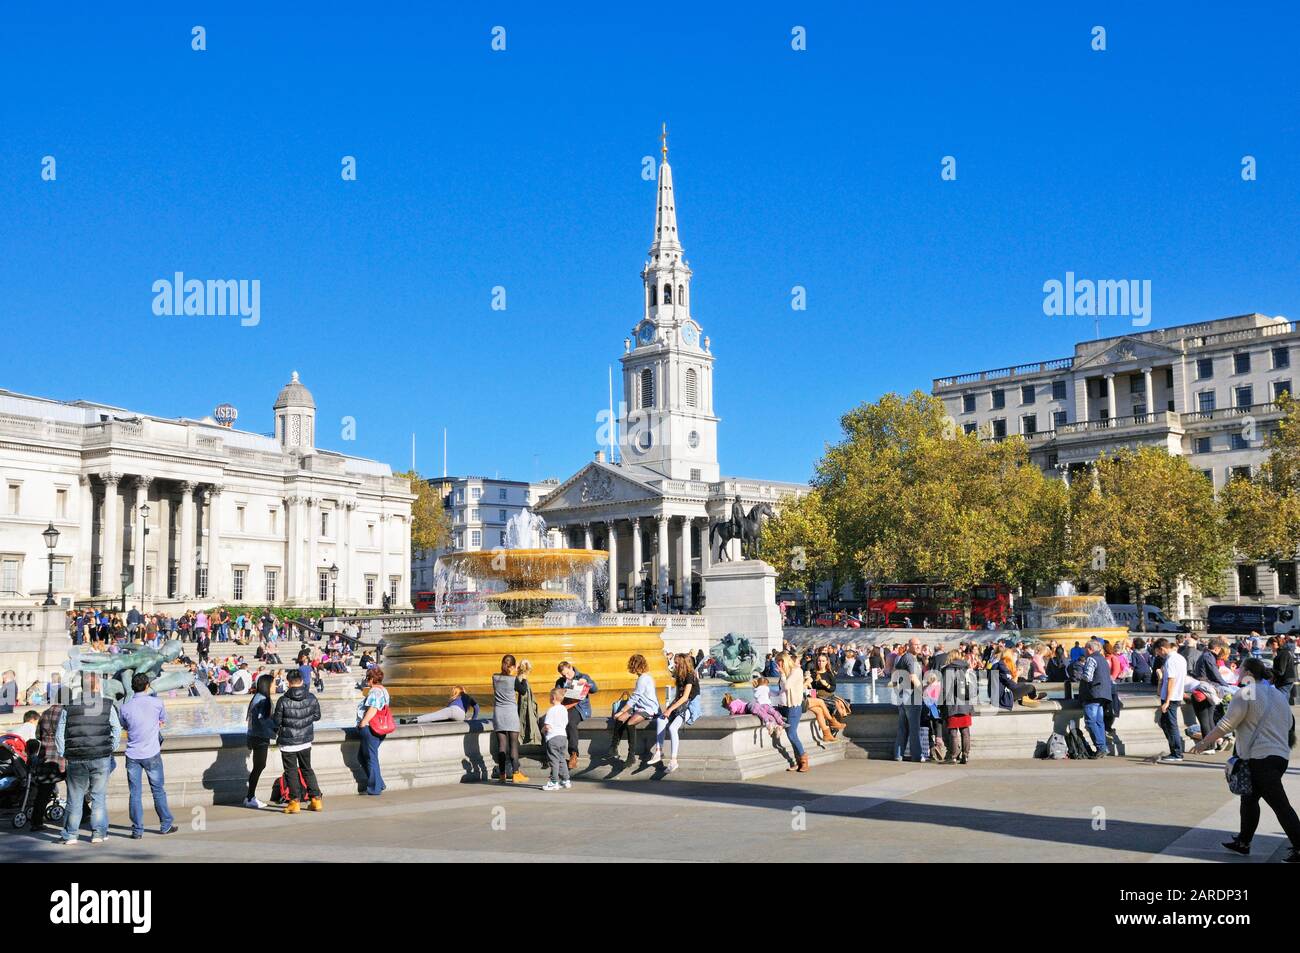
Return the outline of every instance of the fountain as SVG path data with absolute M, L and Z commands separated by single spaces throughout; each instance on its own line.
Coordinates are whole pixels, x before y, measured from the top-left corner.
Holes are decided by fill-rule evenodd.
M 1030 618 L 1024 631 L 1025 635 L 1041 641 L 1056 640 L 1069 648 L 1093 638 L 1110 641 L 1126 637 L 1128 628 L 1116 623 L 1102 595 L 1077 594 L 1072 584 L 1062 581 L 1056 587 L 1056 595 L 1031 598 Z
M 589 573 L 598 574 L 607 566 L 607 551 L 543 547 L 545 522 L 525 509 L 508 522 L 505 549 L 455 552 L 438 559 L 439 612 L 447 622 L 419 631 L 385 633 L 384 680 L 398 714 L 422 713 L 446 705 L 450 688 L 460 684 L 481 703 L 491 703 L 491 676 L 499 671 L 500 658 L 507 653 L 533 664 L 532 686 L 539 700 L 553 684 L 559 662 L 568 658 L 598 683 L 600 708 L 612 703 L 621 691 L 632 688 L 636 678 L 626 671 L 629 656 L 644 655 L 659 683 L 665 682 L 664 647 L 659 626 L 598 625 L 575 588 Z M 456 578 L 473 579 L 486 591 L 479 604 L 450 605 L 448 595 Z

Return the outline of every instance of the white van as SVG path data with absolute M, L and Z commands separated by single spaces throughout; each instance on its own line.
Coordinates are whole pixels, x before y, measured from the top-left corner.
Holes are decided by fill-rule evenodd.
M 1151 605 L 1145 605 L 1146 629 L 1147 633 L 1180 633 L 1189 631 L 1187 626 L 1167 618 L 1159 608 Z M 1137 606 L 1130 604 L 1109 604 L 1108 606 L 1117 624 L 1127 626 L 1130 631 L 1139 631 Z

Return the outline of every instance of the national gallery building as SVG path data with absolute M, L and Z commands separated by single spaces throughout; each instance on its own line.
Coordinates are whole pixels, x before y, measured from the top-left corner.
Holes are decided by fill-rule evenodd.
M 0 390 L 0 605 L 27 606 L 44 602 L 52 566 L 54 596 L 61 605 L 125 605 L 170 612 L 225 604 L 364 607 L 381 605 L 386 593 L 397 607 L 409 605 L 411 491 L 407 480 L 395 478 L 387 464 L 315 448 L 315 399 L 294 373 L 273 404 L 273 436 L 233 428 L 231 420 L 163 418 L 87 401 L 62 402 Z M 51 524 L 58 534 L 51 549 L 43 536 Z

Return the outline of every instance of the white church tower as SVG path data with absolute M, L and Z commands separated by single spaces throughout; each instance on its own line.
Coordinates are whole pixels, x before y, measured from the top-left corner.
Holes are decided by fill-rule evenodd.
M 655 233 L 641 277 L 644 283 L 644 316 L 624 343 L 623 372 L 624 413 L 619 422 L 624 462 L 646 467 L 673 479 L 715 482 L 721 478 L 717 458 L 717 417 L 713 415 L 712 359 L 708 340 L 691 314 L 691 271 L 679 240 L 672 173 L 668 160 L 666 125 L 662 137 L 662 160 L 659 166 Z

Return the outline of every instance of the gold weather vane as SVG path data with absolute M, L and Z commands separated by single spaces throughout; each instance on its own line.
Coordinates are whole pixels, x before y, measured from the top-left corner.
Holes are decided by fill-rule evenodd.
M 666 160 L 668 153 L 667 140 L 666 121 L 662 126 L 661 141 L 662 139 L 662 154 Z

